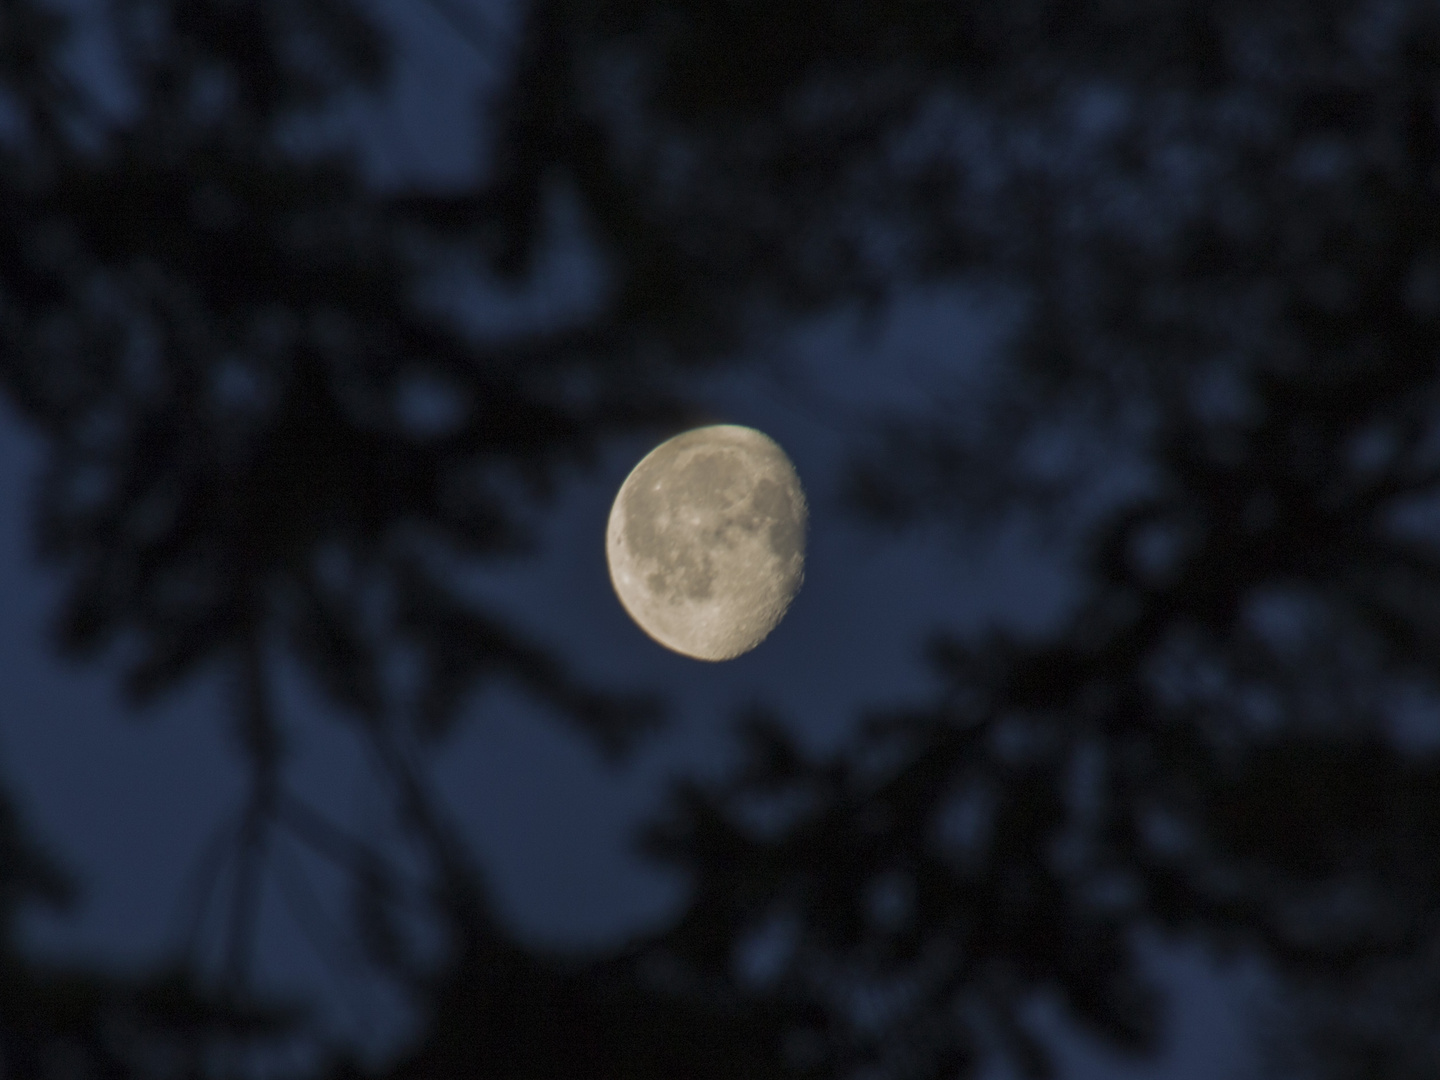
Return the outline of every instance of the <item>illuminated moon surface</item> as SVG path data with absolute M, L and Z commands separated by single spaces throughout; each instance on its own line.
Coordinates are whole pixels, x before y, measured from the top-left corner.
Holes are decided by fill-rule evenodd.
M 688 657 L 712 661 L 731 659 L 754 649 L 780 622 L 802 582 L 808 510 L 799 479 L 788 457 L 774 441 L 754 429 L 733 425 L 718 425 L 689 430 L 659 445 L 639 462 L 620 488 L 609 516 L 606 553 L 613 585 L 628 614 L 657 642 Z

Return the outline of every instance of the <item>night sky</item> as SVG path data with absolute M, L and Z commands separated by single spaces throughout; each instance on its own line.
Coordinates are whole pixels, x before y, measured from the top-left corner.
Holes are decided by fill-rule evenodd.
M 433 778 L 491 874 L 495 891 L 512 922 L 537 943 L 592 945 L 644 928 L 675 909 L 680 885 L 631 855 L 631 833 L 659 799 L 667 774 L 719 770 L 732 750 L 726 727 L 738 710 L 757 700 L 773 707 L 817 748 L 841 740 L 864 704 L 886 705 L 921 696 L 930 684 L 918 654 L 926 629 L 940 624 L 963 630 L 989 620 L 1039 629 L 1068 609 L 1075 583 L 1058 553 L 1017 531 L 968 546 L 944 534 L 889 536 L 859 527 L 837 505 L 839 467 L 861 407 L 909 401 L 934 381 L 960 378 L 983 361 L 1000 319 L 976 295 L 957 291 L 908 298 L 873 340 L 864 340 L 843 317 L 798 329 L 790 344 L 803 382 L 799 391 L 758 374 L 731 376 L 711 388 L 715 419 L 759 427 L 785 447 L 806 486 L 812 509 L 807 581 L 785 621 L 754 653 L 714 666 L 662 650 L 631 623 L 611 590 L 603 557 L 604 524 L 615 490 L 651 442 L 616 445 L 595 473 L 575 476 L 542 524 L 543 548 L 535 558 L 484 568 L 471 583 L 540 643 L 555 646 L 581 676 L 617 689 L 658 690 L 668 696 L 672 726 L 613 769 L 559 720 L 519 694 L 496 690 L 473 698 L 457 731 L 433 756 Z M 26 514 L 40 448 L 8 412 L 0 422 L 0 564 L 4 593 L 0 767 L 42 839 L 52 844 L 83 885 L 83 902 L 70 919 L 33 916 L 27 927 L 33 950 L 139 964 L 182 940 L 194 867 L 219 821 L 240 806 L 244 784 L 222 686 L 212 678 L 138 716 L 120 707 L 111 665 L 72 666 L 54 659 L 46 640 L 59 582 L 34 564 Z M 383 11 L 406 45 L 392 102 L 379 110 L 356 103 L 324 137 L 359 136 L 376 182 L 459 179 L 475 168 L 475 102 L 493 68 L 429 4 L 392 1 Z M 1173 946 L 1151 952 L 1174 992 L 1170 1055 L 1160 1063 L 1134 1066 L 1068 1034 L 1062 1043 L 1067 1076 L 1175 1079 L 1246 1076 L 1247 976 L 1213 967 L 1201 953 Z M 257 974 L 262 983 L 323 994 L 335 1026 L 380 1051 L 405 1034 L 400 1002 L 334 973 L 301 925 L 307 904 L 294 882 L 308 875 L 316 901 L 338 923 L 338 884 L 291 848 L 269 886 Z M 380 827 L 374 785 L 343 725 L 296 676 L 282 693 L 295 787 L 359 831 Z M 562 227 L 540 296 L 510 298 L 467 294 L 464 283 L 442 283 L 482 328 L 500 319 L 560 318 L 598 283 L 597 269 Z M 75 58 L 105 88 L 103 46 L 93 38 L 82 41 Z M 200 935 L 215 951 L 220 932 L 214 905 Z

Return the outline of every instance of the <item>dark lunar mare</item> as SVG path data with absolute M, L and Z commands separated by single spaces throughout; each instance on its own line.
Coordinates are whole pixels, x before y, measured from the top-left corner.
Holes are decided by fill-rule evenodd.
M 806 528 L 804 505 L 797 507 L 785 485 L 764 476 L 753 482 L 739 450 L 722 447 L 702 450 L 673 470 L 669 464 L 703 438 L 698 434 L 688 433 L 675 439 L 664 457 L 647 460 L 638 467 L 624 509 L 624 537 L 634 554 L 658 564 L 646 580 L 655 596 L 704 600 L 713 596 L 715 569 L 705 546 L 676 541 L 677 530 L 671 527 L 683 512 L 697 513 L 715 523 L 704 539 L 735 547 L 728 535 L 733 528 L 751 534 L 766 529 L 768 548 L 787 568 L 802 559 Z M 746 449 L 767 457 L 766 467 L 793 471 L 788 461 L 776 459 L 769 447 Z

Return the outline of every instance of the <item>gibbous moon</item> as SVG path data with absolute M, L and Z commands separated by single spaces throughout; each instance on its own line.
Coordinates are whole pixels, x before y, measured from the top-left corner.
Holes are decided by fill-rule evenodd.
M 803 491 L 791 461 L 774 441 L 752 428 L 718 424 L 687 431 L 659 445 L 640 461 L 620 488 L 610 514 L 607 533 L 607 555 L 612 583 L 628 614 L 657 642 L 688 657 L 711 661 L 729 660 L 755 648 L 782 619 L 802 582 L 808 510 Z

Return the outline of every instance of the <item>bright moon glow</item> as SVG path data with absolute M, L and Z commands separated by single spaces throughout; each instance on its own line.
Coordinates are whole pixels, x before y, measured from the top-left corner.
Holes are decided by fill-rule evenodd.
M 692 658 L 713 661 L 731 659 L 754 649 L 782 619 L 803 580 L 807 511 L 805 497 L 792 463 L 776 443 L 755 429 L 734 425 L 718 425 L 689 430 L 659 445 L 640 461 L 620 488 L 609 516 L 607 554 L 612 583 L 625 609 L 642 629 L 660 644 Z

